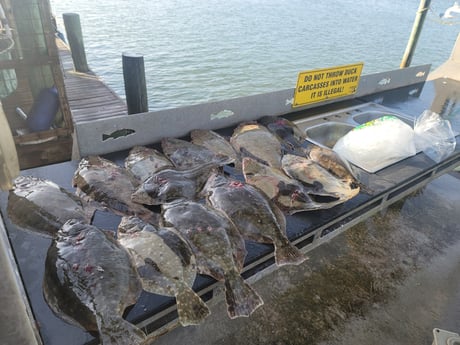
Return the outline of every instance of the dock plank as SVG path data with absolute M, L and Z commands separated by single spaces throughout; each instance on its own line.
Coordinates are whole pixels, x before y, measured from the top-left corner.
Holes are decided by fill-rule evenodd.
M 87 73 L 75 72 L 73 63 L 69 47 L 61 40 L 56 39 L 57 43 L 60 59 L 64 74 L 64 84 L 66 91 L 68 101 L 72 116 L 72 121 L 76 124 L 101 119 L 106 119 L 115 116 L 124 115 L 128 115 L 126 102 L 119 96 L 99 77 L 91 72 Z

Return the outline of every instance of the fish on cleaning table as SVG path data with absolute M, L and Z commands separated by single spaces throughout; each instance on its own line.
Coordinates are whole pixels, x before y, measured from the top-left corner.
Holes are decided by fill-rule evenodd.
M 185 170 L 178 170 L 174 168 L 166 168 L 154 174 L 143 182 L 136 190 L 131 197 L 134 202 L 147 205 L 159 205 L 181 199 L 191 200 L 195 200 L 205 183 L 208 177 L 217 167 L 215 163 L 206 163 L 197 167 Z
M 286 236 L 286 221 L 284 215 L 277 206 L 270 202 L 264 194 L 254 187 L 243 182 L 228 178 L 222 175 L 213 174 L 208 180 L 203 190 L 209 204 L 213 207 L 223 212 L 235 225 L 245 238 L 251 240 L 262 243 L 270 243 L 274 244 L 275 250 L 275 261 L 278 266 L 290 264 L 298 265 L 307 258 L 295 247 L 291 244 Z
M 267 128 L 255 122 L 250 122 L 248 123 L 242 123 L 237 127 L 235 129 L 230 139 L 230 142 L 236 151 L 243 157 L 250 157 L 257 160 L 262 163 L 279 169 L 281 165 L 282 149 L 281 143 L 275 135 L 270 132 Z
M 306 134 L 293 122 L 282 117 L 276 116 L 265 116 L 256 121 L 263 125 L 271 132 L 279 138 L 283 145 L 283 149 L 288 152 L 293 152 L 297 151 L 302 152 L 302 147 L 305 146 Z
M 203 300 L 191 289 L 196 276 L 196 260 L 189 245 L 174 228 L 157 228 L 136 217 L 129 217 L 123 217 L 118 227 L 117 238 L 120 244 L 127 249 L 135 259 L 137 269 L 142 281 L 143 287 L 145 291 L 176 298 L 179 321 L 182 326 L 195 325 L 199 324 L 211 313 Z
M 164 168 L 168 168 L 173 167 L 173 164 L 161 153 L 155 149 L 142 146 L 134 146 L 130 151 L 128 155 L 125 160 L 125 168 L 134 175 L 136 179 L 140 182 L 144 181 L 155 173 Z
M 132 201 L 131 196 L 139 183 L 124 168 L 119 166 L 113 162 L 98 156 L 89 156 L 88 158 L 84 158 L 80 161 L 79 166 L 74 175 L 72 181 L 79 194 L 84 195 L 116 213 L 122 216 L 127 215 L 135 215 L 147 221 L 153 222 L 154 224 L 158 224 L 158 215 L 141 205 Z
M 141 330 L 122 318 L 123 313 L 126 307 L 135 304 L 142 290 L 141 282 L 132 259 L 126 250 L 110 235 L 96 227 L 76 220 L 69 220 L 61 227 L 47 252 L 43 285 L 43 292 L 46 301 L 55 314 L 70 323 L 90 331 L 98 331 L 102 345 L 144 344 L 145 335 Z
M 170 161 L 179 169 L 190 169 L 206 163 L 215 163 L 221 165 L 229 164 L 232 163 L 232 159 L 225 155 L 215 153 L 207 148 L 182 139 L 172 138 L 162 138 L 161 144 L 163 152 Z
M 8 216 L 14 224 L 24 229 L 49 237 L 54 237 L 63 224 L 70 219 L 77 219 L 89 223 L 94 213 L 95 209 L 86 203 L 76 195 L 69 192 L 55 183 L 49 180 L 30 176 L 19 176 L 14 181 L 14 188 L 9 191 L 7 209 Z
M 225 156 L 229 158 L 231 162 L 235 162 L 239 159 L 233 147 L 226 139 L 214 131 L 208 130 L 195 129 L 190 132 L 191 139 L 192 143 L 198 145 L 203 146 L 212 151 L 216 154 Z
M 236 248 L 244 245 L 244 240 L 235 228 L 231 221 L 218 211 L 206 205 L 190 201 L 185 201 L 162 205 L 162 221 L 164 225 L 176 228 L 189 243 L 197 259 L 197 264 L 199 272 L 210 276 L 224 283 L 227 307 L 227 311 L 230 318 L 249 317 L 263 302 L 259 295 L 244 281 L 240 274 L 243 260 L 241 249 Z M 233 233 L 233 236 L 229 236 L 229 231 Z
M 358 194 L 360 190 L 359 186 L 346 178 L 344 180 L 333 175 L 326 169 L 312 160 L 301 156 L 287 154 L 283 156 L 282 163 L 282 168 L 285 173 L 292 178 L 302 182 L 311 188 L 313 193 L 325 196 L 330 195 L 338 198 L 338 201 L 343 202 L 352 198 Z
M 341 203 L 338 197 L 328 193 L 322 193 L 317 189 L 308 188 L 298 181 L 286 175 L 282 170 L 264 165 L 246 156 L 243 160 L 243 172 L 246 183 L 255 186 L 260 190 L 284 212 L 291 214 L 298 212 L 329 208 Z

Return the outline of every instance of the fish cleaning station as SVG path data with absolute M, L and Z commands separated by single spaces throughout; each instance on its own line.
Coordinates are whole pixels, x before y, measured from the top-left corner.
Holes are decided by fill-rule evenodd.
M 132 344 L 252 344 L 282 345 L 319 344 L 460 344 L 460 45 L 460 35 L 447 62 L 432 71 L 430 65 L 413 66 L 362 76 L 364 61 L 300 72 L 296 86 L 286 90 L 172 109 L 131 113 L 125 103 L 88 70 L 76 72 L 78 57 L 56 36 L 48 6 L 36 6 L 45 39 L 35 53 L 47 52 L 33 66 L 35 81 L 24 71 L 25 62 L 32 61 L 24 41 L 32 27 L 9 16 L 9 23 L 16 26 L 15 49 L 7 60 L 0 60 L 4 79 L 16 75 L 17 84 L 1 102 L 11 131 L 0 139 L 1 185 L 0 202 L 1 344 L 60 345 Z M 45 81 L 59 110 L 46 126 L 35 131 L 31 122 L 39 112 L 33 106 Z M 20 161 L 17 171 L 7 165 L 5 146 L 15 147 Z M 1 6 L 20 14 L 22 1 L 0 0 Z M 28 125 L 29 134 L 20 130 Z

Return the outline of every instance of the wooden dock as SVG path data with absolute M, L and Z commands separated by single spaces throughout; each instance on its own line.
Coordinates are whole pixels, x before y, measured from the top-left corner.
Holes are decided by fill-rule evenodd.
M 70 49 L 61 39 L 56 39 L 60 60 L 63 67 L 64 77 L 64 85 L 66 90 L 67 98 L 74 124 L 101 119 L 109 118 L 116 115 L 128 115 L 126 102 L 112 90 L 109 86 L 105 84 L 101 78 L 92 73 L 75 72 Z

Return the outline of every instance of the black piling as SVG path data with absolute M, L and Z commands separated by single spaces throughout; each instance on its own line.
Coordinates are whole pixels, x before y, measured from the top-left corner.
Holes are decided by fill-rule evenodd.
M 143 55 L 123 53 L 122 56 L 123 73 L 128 114 L 132 114 L 148 112 L 148 105 L 146 83 L 144 64 L 144 60 Z
M 76 13 L 63 13 L 63 19 L 66 32 L 67 38 L 69 44 L 74 65 L 76 71 L 79 72 L 85 73 L 89 71 L 89 68 L 87 62 L 82 32 L 80 21 L 80 16 Z

